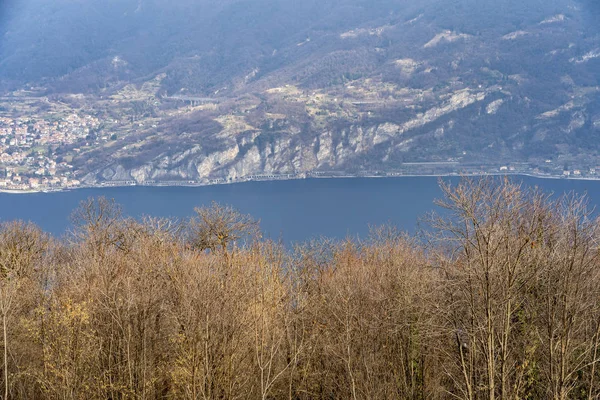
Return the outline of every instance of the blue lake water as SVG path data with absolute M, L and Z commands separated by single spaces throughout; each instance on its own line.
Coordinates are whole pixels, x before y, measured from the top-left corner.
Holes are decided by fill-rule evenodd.
M 0 221 L 19 219 L 34 222 L 50 233 L 61 235 L 70 227 L 69 216 L 81 201 L 89 197 L 103 196 L 114 199 L 121 204 L 125 214 L 135 217 L 146 215 L 184 218 L 193 215 L 194 206 L 210 205 L 213 201 L 232 206 L 260 220 L 266 236 L 282 240 L 287 243 L 304 241 L 314 237 L 325 236 L 337 238 L 366 236 L 370 225 L 392 224 L 403 230 L 414 232 L 419 218 L 435 208 L 433 201 L 441 196 L 437 177 L 404 177 L 380 179 L 369 178 L 359 179 L 313 179 L 289 181 L 260 182 L 200 187 L 135 187 L 84 189 L 65 192 L 15 195 L 11 194 L 0 194 Z M 547 191 L 558 193 L 574 191 L 588 194 L 591 206 L 600 205 L 600 181 L 586 181 L 559 179 L 538 179 L 526 177 L 519 177 L 514 179 L 527 185 L 538 186 Z

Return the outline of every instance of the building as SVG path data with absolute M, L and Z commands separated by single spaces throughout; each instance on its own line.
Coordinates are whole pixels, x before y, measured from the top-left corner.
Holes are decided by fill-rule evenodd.
M 28 182 L 30 187 L 35 189 L 40 187 L 40 179 L 36 178 L 29 178 Z

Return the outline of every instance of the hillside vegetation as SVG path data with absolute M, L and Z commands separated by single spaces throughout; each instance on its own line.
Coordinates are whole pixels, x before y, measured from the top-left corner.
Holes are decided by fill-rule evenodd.
M 424 0 L 306 0 L 228 0 L 222 1 L 108 0 L 101 6 L 92 1 L 10 1 L 0 4 L 0 88 L 7 95 L 0 98 L 0 115 L 13 124 L 31 124 L 65 114 L 65 105 L 75 114 L 97 119 L 102 123 L 76 140 L 40 146 L 49 163 L 67 160 L 60 173 L 73 172 L 77 180 L 89 185 L 174 182 L 198 184 L 233 182 L 264 176 L 300 177 L 306 174 L 444 173 L 460 171 L 497 172 L 503 165 L 540 175 L 561 175 L 564 171 L 590 171 L 599 165 L 600 137 L 600 51 L 597 1 L 585 0 Z M 414 162 L 452 163 L 451 167 L 409 167 Z M 7 152 L 31 152 L 30 148 L 12 147 Z
M 290 250 L 262 238 L 255 220 L 220 205 L 197 209 L 195 218 L 183 222 L 149 218 L 140 222 L 121 217 L 118 206 L 106 199 L 88 200 L 73 215 L 74 231 L 63 239 L 49 237 L 34 226 L 20 222 L 4 223 L 0 229 L 0 315 L 4 323 L 1 387 L 9 399 L 560 399 L 594 399 L 600 395 L 600 261 L 598 251 L 598 222 L 592 219 L 583 199 L 573 195 L 557 198 L 506 181 L 482 179 L 443 187 L 445 214 L 429 217 L 430 231 L 420 238 L 406 236 L 389 227 L 374 229 L 370 238 L 362 242 L 317 240 Z

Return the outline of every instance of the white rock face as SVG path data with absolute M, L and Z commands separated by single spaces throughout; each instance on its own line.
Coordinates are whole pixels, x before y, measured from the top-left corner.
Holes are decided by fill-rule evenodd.
M 399 59 L 394 62 L 394 65 L 405 75 L 409 76 L 413 74 L 422 64 L 423 63 L 421 63 L 409 58 L 405 58 L 407 59 Z
M 585 121 L 586 121 L 584 113 L 580 111 L 573 113 L 571 121 L 568 127 L 568 132 L 572 132 L 583 127 L 585 125 Z
M 540 119 L 544 119 L 553 118 L 557 116 L 561 113 L 563 112 L 572 110 L 576 106 L 574 101 L 570 101 L 569 102 L 558 108 L 544 113 L 535 118 Z
M 237 145 L 222 152 L 213 153 L 205 157 L 200 164 L 198 164 L 196 169 L 198 174 L 199 178 L 208 178 L 215 169 L 215 167 L 227 164 L 231 162 L 236 158 L 239 153 L 239 148 Z
M 565 21 L 566 18 L 565 15 L 561 14 L 557 14 L 557 15 L 550 17 L 540 22 L 540 25 L 547 24 L 556 23 Z
M 144 165 L 144 166 L 137 168 L 136 168 L 131 171 L 131 175 L 134 180 L 138 183 L 142 183 L 148 180 L 148 178 L 150 175 L 152 171 L 152 165 Z
M 438 34 L 423 46 L 425 48 L 429 48 L 437 46 L 444 43 L 451 43 L 456 41 L 470 38 L 472 36 L 465 34 L 460 34 L 453 31 L 446 30 Z
M 328 166 L 332 166 L 335 164 L 335 160 L 334 156 L 332 152 L 333 146 L 333 140 L 331 132 L 325 132 L 318 137 L 319 145 L 319 149 L 316 156 L 319 167 Z
M 386 123 L 377 127 L 373 136 L 373 146 L 387 141 L 403 133 L 402 129 L 399 125 L 390 123 Z
M 380 36 L 387 30 L 391 29 L 393 27 L 389 25 L 386 25 L 369 29 L 365 28 L 360 28 L 348 31 L 340 34 L 340 39 L 354 39 L 358 38 L 362 36 Z
M 257 130 L 241 130 L 235 135 L 216 135 L 212 139 L 219 149 L 210 151 L 201 143 L 172 155 L 160 155 L 141 166 L 127 170 L 116 163 L 96 173 L 95 179 L 102 181 L 134 180 L 140 183 L 151 181 L 174 181 L 189 180 L 208 184 L 214 179 L 228 179 L 235 180 L 255 177 L 259 175 L 300 174 L 316 170 L 330 171 L 353 167 L 352 162 L 357 156 L 368 154 L 377 146 L 378 157 L 385 162 L 397 151 L 410 152 L 419 141 L 406 133 L 435 122 L 448 114 L 484 100 L 488 93 L 493 93 L 499 89 L 471 89 L 467 88 L 451 92 L 440 102 L 403 123 L 374 123 L 370 125 L 362 122 L 335 130 L 328 129 L 308 136 L 302 126 L 292 124 L 276 134 L 266 134 Z M 429 132 L 436 138 L 443 138 L 455 123 L 449 120 L 444 126 L 432 125 Z M 486 110 L 493 114 L 502 104 L 502 100 L 496 100 L 488 105 Z M 574 119 L 572 129 L 576 129 L 579 119 Z M 89 177 L 86 183 L 91 183 L 93 178 Z M 228 120 L 232 127 L 234 123 Z
M 520 31 L 516 31 L 503 36 L 502 39 L 505 40 L 514 40 L 520 37 L 522 37 L 530 34 L 530 33 L 525 31 L 519 30 Z
M 358 152 L 363 151 L 366 144 L 364 140 L 364 133 L 362 127 L 359 127 L 354 129 L 350 129 L 350 131 L 348 137 L 350 146 L 353 148 Z
M 260 137 L 261 132 L 257 131 L 248 136 L 244 136 L 240 141 L 240 147 L 243 147 L 254 142 L 259 135 Z
M 411 147 L 410 144 L 415 140 L 413 139 L 409 139 L 399 143 L 396 147 L 397 149 L 403 152 L 407 152 L 410 151 Z
M 117 165 L 114 167 L 105 169 L 102 174 L 102 177 L 107 180 L 119 181 L 123 181 L 131 179 L 131 177 L 127 170 L 121 165 Z
M 190 149 L 181 153 L 175 155 L 170 159 L 170 163 L 172 164 L 176 164 L 180 163 L 191 156 L 198 153 L 202 151 L 202 147 L 200 145 L 196 145 Z
M 496 114 L 497 112 L 504 102 L 504 99 L 500 99 L 490 103 L 486 108 L 486 113 L 489 114 Z
M 317 142 L 318 142 L 318 138 L 315 138 L 310 145 L 301 148 L 301 158 L 298 171 L 307 171 L 315 169 L 318 165 L 318 159 L 315 151 Z
M 581 57 L 575 58 L 571 58 L 569 61 L 572 63 L 580 64 L 596 58 L 600 57 L 600 48 L 598 48 L 590 51 Z
M 239 176 L 244 176 L 249 175 L 256 172 L 260 170 L 261 162 L 261 156 L 259 151 L 257 147 L 253 146 L 237 164 L 236 163 L 235 169 Z
M 435 107 L 428 110 L 423 114 L 418 115 L 416 118 L 405 123 L 401 126 L 400 133 L 420 127 L 456 110 L 466 107 L 477 102 L 482 101 L 486 98 L 486 92 L 473 92 L 467 89 L 456 92 L 448 101 L 447 101 L 440 107 Z
M 344 147 L 342 142 L 340 142 L 336 147 L 334 152 L 335 158 L 335 162 L 336 164 L 340 164 L 344 162 L 347 157 L 350 153 L 350 150 L 348 150 Z

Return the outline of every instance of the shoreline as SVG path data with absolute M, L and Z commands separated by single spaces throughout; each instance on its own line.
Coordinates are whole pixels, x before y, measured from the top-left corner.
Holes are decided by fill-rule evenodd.
M 13 194 L 22 195 L 29 194 L 40 193 L 43 191 L 41 190 L 30 190 L 4 189 L 0 189 L 0 193 L 3 194 Z M 62 188 L 61 190 L 57 190 L 57 192 L 59 191 L 63 191 Z
M 580 177 L 553 175 L 543 175 L 524 172 L 504 173 L 475 173 L 463 174 L 456 172 L 451 173 L 429 174 L 412 174 L 380 175 L 368 174 L 362 175 L 344 174 L 317 175 L 263 179 L 255 179 L 251 178 L 232 181 L 209 183 L 189 183 L 183 182 L 180 184 L 172 182 L 143 184 L 133 183 L 114 184 L 109 182 L 104 184 L 92 185 L 83 185 L 75 187 L 63 188 L 46 188 L 22 190 L 14 189 L 0 189 L 0 194 L 13 194 L 20 195 L 46 193 L 58 193 L 76 190 L 85 189 L 123 188 L 124 187 L 163 187 L 167 188 L 172 187 L 200 187 L 224 185 L 231 185 L 243 183 L 260 182 L 270 182 L 315 179 L 361 179 L 359 178 L 371 179 L 375 178 L 382 179 L 388 179 L 428 177 L 436 177 L 440 178 L 453 177 L 473 177 L 496 176 L 516 177 L 520 176 L 538 179 L 567 180 L 582 181 L 600 181 L 600 177 L 590 177 L 580 176 Z

